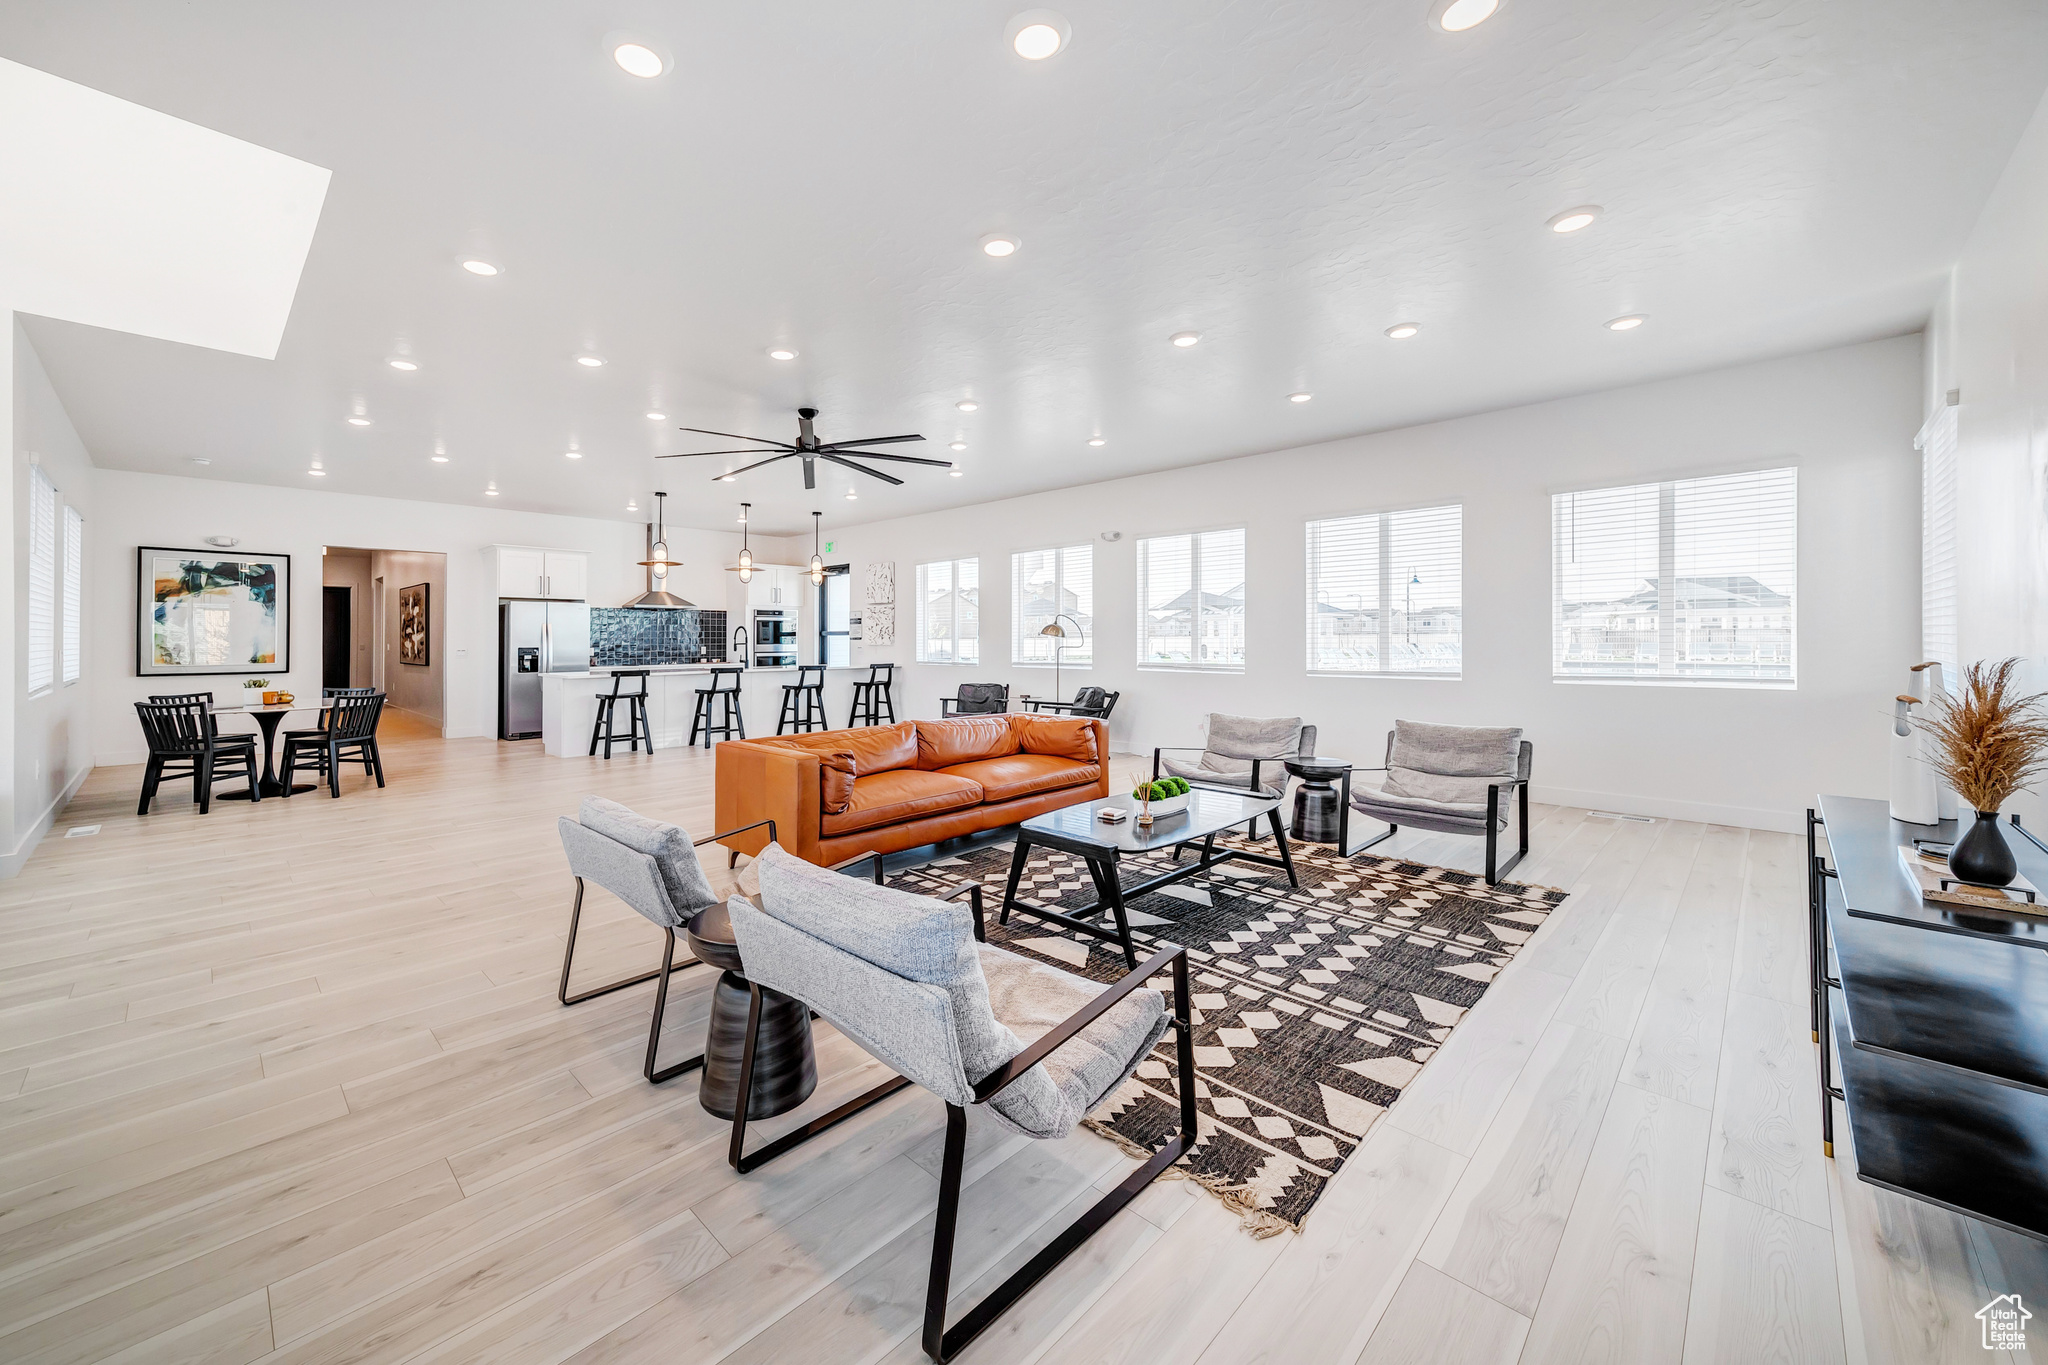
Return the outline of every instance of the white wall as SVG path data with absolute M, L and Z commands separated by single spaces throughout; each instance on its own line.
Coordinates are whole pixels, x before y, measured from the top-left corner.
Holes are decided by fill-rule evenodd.
M 1601 808 L 1792 830 L 1817 791 L 1883 795 L 1888 703 L 1918 649 L 1918 475 L 1911 439 L 1920 422 L 1921 345 L 1916 335 L 1330 443 L 899 520 L 826 530 L 854 570 L 857 613 L 868 561 L 894 560 L 898 579 L 895 648 L 861 650 L 855 660 L 894 659 L 901 665 L 898 714 L 932 716 L 961 680 L 993 680 L 1049 696 L 1052 670 L 1009 664 L 1011 552 L 1088 541 L 1095 547 L 1096 666 L 1065 672 L 1065 691 L 1090 682 L 1122 691 L 1111 738 L 1122 751 L 1196 742 L 1206 712 L 1301 716 L 1321 727 L 1320 752 L 1377 765 L 1393 719 L 1523 726 L 1534 744 L 1537 797 Z M 1800 467 L 1797 690 L 1562 684 L 1550 681 L 1550 495 L 1553 491 L 1791 463 Z M 1305 670 L 1304 521 L 1345 512 L 1453 502 L 1464 505 L 1465 665 L 1462 681 L 1308 677 Z M 1248 527 L 1248 669 L 1242 676 L 1162 672 L 1136 668 L 1135 541 L 1149 535 L 1236 524 Z M 980 555 L 982 666 L 919 666 L 913 661 L 915 564 Z M 801 563 L 811 547 L 789 539 L 776 557 Z
M 439 725 L 443 719 L 443 688 L 445 675 L 446 557 L 442 554 L 378 550 L 371 555 L 371 581 L 383 581 L 381 610 L 376 613 L 382 638 L 374 644 L 382 659 L 384 689 L 390 704 Z M 422 583 L 428 586 L 428 663 L 424 666 L 401 663 L 399 651 L 399 594 L 403 588 Z
M 323 585 L 350 589 L 350 640 L 347 678 L 349 686 L 370 686 L 372 653 L 371 558 L 370 552 L 356 549 L 338 550 L 330 546 L 321 564 Z M 324 640 L 324 613 L 321 627 L 312 637 L 317 644 Z M 325 677 L 324 646 L 318 670 Z
M 27 695 L 27 633 L 28 480 L 31 462 L 39 463 L 57 489 L 59 506 L 75 506 L 86 520 L 85 602 L 89 608 L 96 585 L 95 553 L 104 535 L 95 513 L 94 466 L 23 330 L 9 313 L 12 456 L 7 498 L 12 551 L 5 636 L 11 713 L 2 727 L 10 740 L 7 767 L 10 790 L 0 822 L 0 875 L 12 875 L 91 767 L 90 697 L 95 655 L 90 631 L 86 629 L 80 681 L 68 685 L 62 680 L 63 620 L 63 547 L 60 512 L 56 646 L 59 658 L 54 687 L 38 696 Z
M 1986 205 L 1929 326 L 1926 413 L 1951 389 L 1958 389 L 1958 646 L 1962 662 L 2015 655 L 2029 659 L 2032 687 L 2048 688 L 2048 504 L 2048 255 L 2041 244 L 2048 235 L 2048 101 L 2043 101 Z M 2048 800 L 2035 793 L 2010 803 L 2032 825 L 2048 824 Z
M 165 688 L 165 679 L 136 677 L 137 546 L 203 547 L 207 535 L 238 536 L 238 553 L 288 553 L 292 559 L 290 667 L 269 673 L 277 684 L 302 696 L 317 696 L 320 684 L 320 549 L 325 544 L 445 553 L 446 587 L 438 604 L 447 674 L 445 733 L 449 738 L 495 734 L 497 597 L 486 571 L 484 546 L 503 543 L 587 551 L 590 555 L 590 601 L 613 606 L 644 590 L 644 534 L 640 524 L 103 470 L 95 485 L 98 530 L 89 538 L 96 584 L 89 599 L 90 637 L 97 647 L 93 678 L 93 745 L 98 763 L 137 763 L 144 757 L 132 703 Z M 671 529 L 671 549 L 685 564 L 670 577 L 681 594 L 703 602 L 725 591 L 720 566 L 737 556 L 737 534 Z M 211 678 L 216 687 L 239 687 L 239 677 Z

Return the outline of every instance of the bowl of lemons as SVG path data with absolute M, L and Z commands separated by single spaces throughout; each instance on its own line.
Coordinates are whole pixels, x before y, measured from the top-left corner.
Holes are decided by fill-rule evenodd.
M 1168 777 L 1138 784 L 1131 794 L 1141 816 L 1147 814 L 1155 819 L 1180 813 L 1186 810 L 1191 800 L 1191 786 L 1179 777 Z

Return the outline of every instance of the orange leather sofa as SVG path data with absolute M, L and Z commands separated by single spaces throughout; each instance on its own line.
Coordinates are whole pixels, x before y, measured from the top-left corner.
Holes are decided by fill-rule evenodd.
M 773 818 L 779 844 L 797 856 L 825 867 L 861 852 L 891 852 L 1009 825 L 1049 810 L 1107 797 L 1109 790 L 1107 729 L 1100 720 L 997 713 L 719 743 L 715 752 L 716 828 L 731 829 Z M 731 850 L 754 855 L 767 845 L 767 830 L 756 830 L 720 841 Z

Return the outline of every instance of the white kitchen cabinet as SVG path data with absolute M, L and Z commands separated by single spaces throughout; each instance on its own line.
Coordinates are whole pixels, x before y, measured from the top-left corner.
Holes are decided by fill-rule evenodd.
M 513 546 L 491 546 L 487 552 L 492 558 L 498 597 L 586 600 L 588 593 L 588 554 L 584 552 Z
M 543 596 L 560 600 L 585 600 L 588 595 L 588 554 L 583 552 L 549 550 L 544 552 L 543 577 Z

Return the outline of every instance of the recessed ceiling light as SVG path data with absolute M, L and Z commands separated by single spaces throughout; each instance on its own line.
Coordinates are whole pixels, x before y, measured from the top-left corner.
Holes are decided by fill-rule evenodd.
M 590 354 L 584 354 L 577 357 L 577 364 L 590 368 L 602 367 L 606 363 L 603 357 Z
M 1035 9 L 1015 15 L 1006 27 L 1005 40 L 1014 52 L 1027 60 L 1038 61 L 1054 56 L 1065 48 L 1071 40 L 1071 26 L 1063 16 L 1053 10 Z
M 581 451 L 571 450 L 564 453 L 565 457 L 574 460 L 579 460 L 583 457 Z
M 1184 331 L 1171 335 L 1170 340 L 1174 346 L 1185 348 L 1195 346 L 1201 339 L 1201 333 L 1194 331 Z
M 845 495 L 845 500 L 858 500 L 858 492 L 850 489 Z
M 430 457 L 431 461 L 437 463 L 446 463 L 450 460 L 448 456 L 437 454 Z
M 1310 402 L 1313 396 L 1312 393 L 1306 392 L 1296 392 L 1288 395 L 1289 401 L 1298 404 Z
M 1598 205 L 1586 205 L 1564 211 L 1548 220 L 1547 225 L 1554 233 L 1570 233 L 1578 231 L 1588 226 L 1599 217 L 1603 210 Z
M 1106 445 L 1106 439 L 1098 436 L 1088 439 L 1087 444 L 1092 447 L 1100 447 Z
M 955 405 L 956 409 L 963 412 L 972 412 L 978 410 L 979 405 L 977 401 L 970 399 L 964 399 L 959 401 Z
M 196 465 L 202 465 L 200 466 L 210 465 L 211 461 L 209 457 L 189 457 L 191 462 Z
M 493 263 L 479 259 L 467 259 L 461 262 L 462 268 L 471 273 L 480 276 L 489 277 L 498 275 L 503 272 L 501 267 Z
M 618 66 L 629 75 L 644 79 L 652 79 L 663 75 L 672 65 L 670 55 L 664 46 L 645 37 L 624 33 L 613 33 L 606 36 L 603 46 Z
M 373 420 L 361 415 L 355 415 L 347 418 L 347 423 L 354 426 L 365 427 L 372 424 Z
M 779 361 L 787 361 L 795 359 L 799 354 L 796 350 L 784 347 L 776 347 L 767 351 L 770 357 Z
M 1610 320 L 1605 324 L 1608 329 L 1616 331 L 1625 331 L 1632 330 L 1642 325 L 1646 319 L 1645 315 L 1627 315 Z
M 630 499 L 625 509 L 630 512 L 638 512 L 637 499 Z
M 1447 33 L 1460 33 L 1475 27 L 1497 13 L 1501 7 L 1503 0 L 1435 0 L 1429 15 L 1430 26 Z
M 650 420 L 662 421 L 667 419 L 667 414 L 657 411 L 649 411 L 644 415 Z
M 720 477 L 720 481 L 730 483 L 735 481 L 735 476 L 731 474 L 727 474 Z
M 494 482 L 491 482 L 484 491 L 486 496 L 499 496 L 499 491 L 496 487 Z
M 949 471 L 949 475 L 956 478 L 963 477 L 964 471 L 956 467 Z
M 408 372 L 416 371 L 419 367 L 415 361 L 401 357 L 394 357 L 387 362 L 391 368 Z
M 320 477 L 324 477 L 326 473 L 321 462 L 316 460 L 311 463 L 307 472 L 309 476 Z
M 1386 329 L 1386 336 L 1395 339 L 1406 339 L 1417 335 L 1421 329 L 1420 324 L 1411 322 L 1404 322 Z
M 1017 237 L 1007 234 L 990 234 L 980 239 L 979 245 L 986 255 L 999 258 L 1007 257 L 1016 253 L 1021 248 L 1021 242 Z
M 967 446 L 964 441 L 955 441 L 951 443 L 949 448 L 957 452 L 966 450 Z

